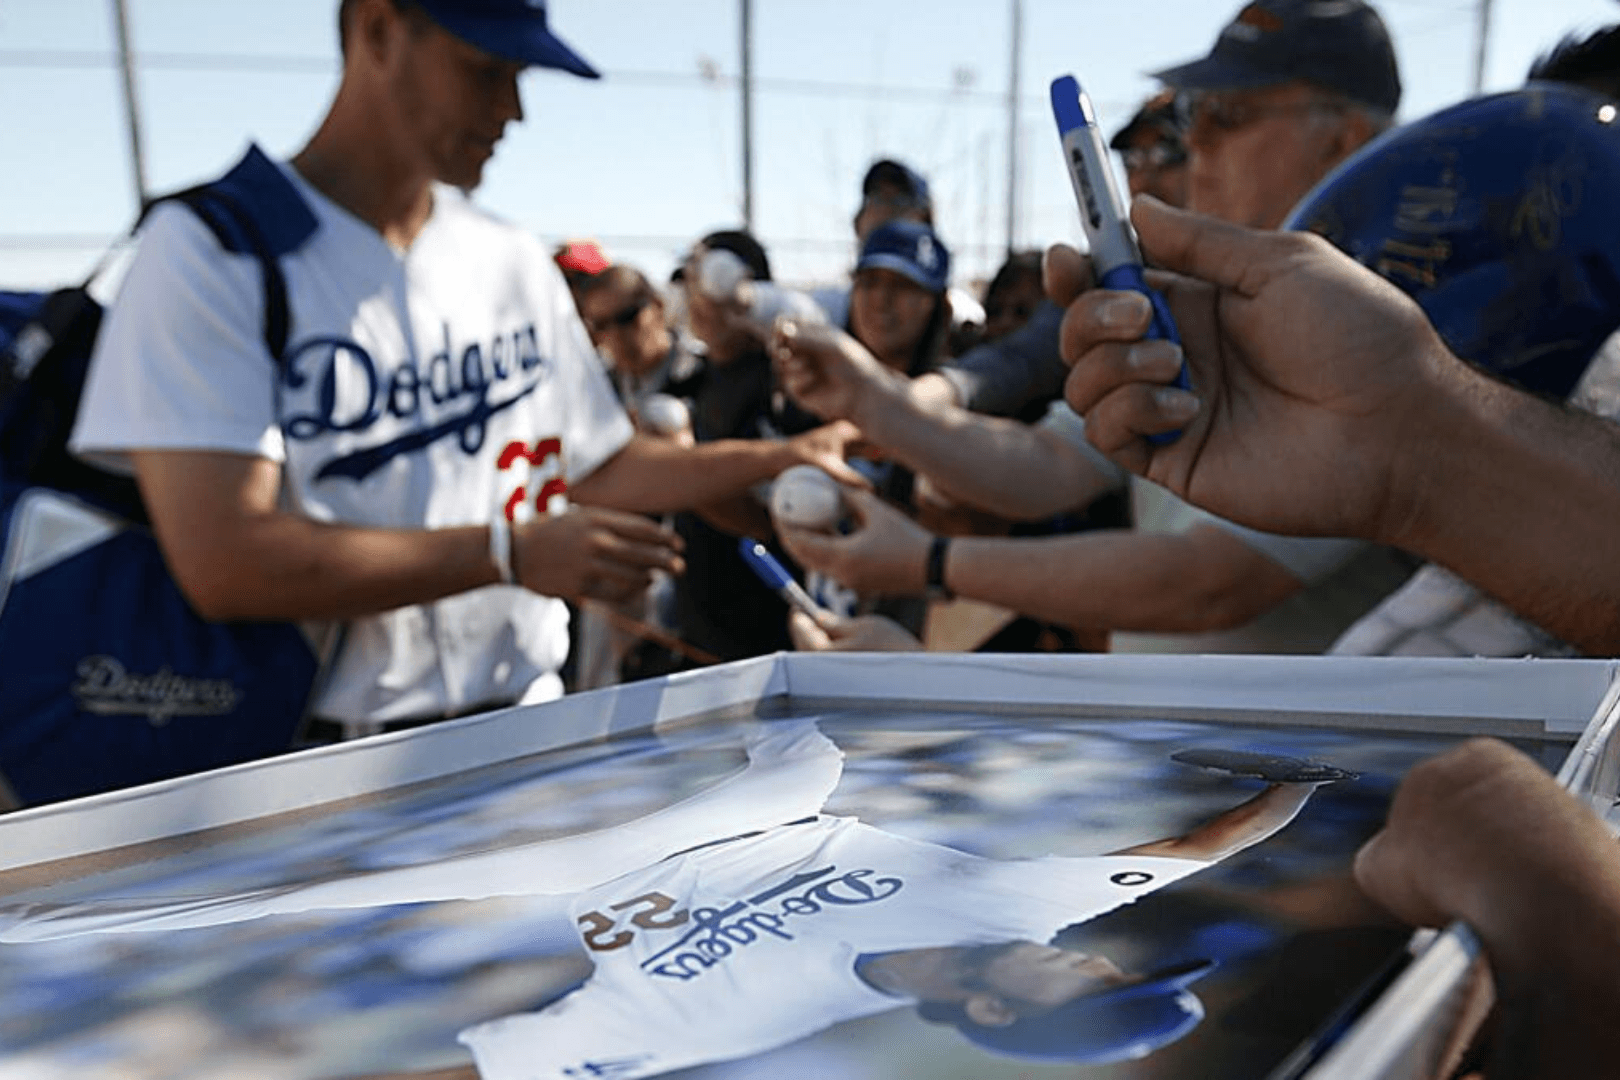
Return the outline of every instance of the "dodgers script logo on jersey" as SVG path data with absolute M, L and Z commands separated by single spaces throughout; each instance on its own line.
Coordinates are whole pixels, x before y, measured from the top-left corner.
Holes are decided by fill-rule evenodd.
M 608 905 L 609 913 L 594 909 L 577 917 L 586 949 L 598 953 L 614 951 L 628 946 L 639 937 L 636 929 L 657 932 L 690 927 L 679 938 L 640 961 L 639 968 L 651 976 L 687 981 L 696 978 L 734 954 L 767 939 L 794 941 L 794 926 L 828 911 L 883 902 L 902 890 L 902 879 L 865 868 L 841 871 L 833 864 L 793 875 L 750 896 L 724 905 L 686 908 L 664 893 L 652 892 Z
M 289 439 L 306 443 L 333 436 L 345 436 L 343 449 L 321 463 L 312 475 L 317 482 L 336 477 L 363 481 L 394 460 L 452 438 L 468 457 L 479 455 L 485 445 L 490 421 L 534 393 L 554 374 L 554 361 L 542 355 L 534 321 L 508 332 L 499 332 L 487 341 L 458 342 L 448 324 L 441 324 L 439 342 L 425 360 L 380 358 L 350 337 L 318 336 L 300 341 L 290 348 L 279 386 L 281 427 Z

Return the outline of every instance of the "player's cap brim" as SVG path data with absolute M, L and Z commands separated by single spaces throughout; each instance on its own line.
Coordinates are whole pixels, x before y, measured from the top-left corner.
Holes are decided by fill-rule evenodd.
M 469 13 L 450 5 L 429 5 L 423 7 L 432 20 L 453 35 L 496 57 L 526 65 L 562 70 L 584 78 L 599 79 L 601 73 L 548 28 L 543 11 L 523 13 Z

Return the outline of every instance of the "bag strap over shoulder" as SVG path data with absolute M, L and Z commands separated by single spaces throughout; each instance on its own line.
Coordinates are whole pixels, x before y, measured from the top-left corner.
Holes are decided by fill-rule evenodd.
M 301 247 L 318 229 L 318 220 L 304 198 L 286 174 L 256 146 L 251 146 L 241 161 L 220 179 L 153 200 L 143 211 L 142 219 L 158 201 L 182 201 L 202 220 L 227 252 L 254 255 L 260 266 L 264 289 L 263 337 L 271 357 L 279 362 L 285 351 L 290 328 L 290 312 L 280 259 Z
M 92 502 L 137 521 L 144 521 L 144 510 L 132 479 L 107 473 L 73 457 L 67 449 L 103 310 L 89 290 L 100 266 L 87 283 L 52 294 L 0 353 L 0 468 L 9 482 L 55 487 L 85 496 Z M 256 147 L 251 147 L 241 161 L 220 179 L 152 200 L 143 208 L 135 230 L 158 202 L 180 201 L 192 209 L 226 251 L 253 256 L 262 271 L 264 315 L 263 339 L 271 360 L 279 365 L 286 350 L 292 323 L 281 259 L 306 243 L 319 226 L 317 218 L 292 180 Z

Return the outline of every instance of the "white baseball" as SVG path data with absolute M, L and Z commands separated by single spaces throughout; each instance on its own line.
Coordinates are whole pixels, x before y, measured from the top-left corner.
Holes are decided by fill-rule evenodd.
M 648 396 L 639 405 L 637 413 L 645 428 L 654 433 L 667 436 L 678 434 L 690 427 L 690 411 L 682 400 L 667 394 L 656 393 Z
M 842 486 L 823 470 L 813 465 L 803 464 L 793 466 L 779 474 L 772 486 L 770 500 L 771 513 L 778 523 L 795 527 L 826 532 L 835 530 L 844 513 Z

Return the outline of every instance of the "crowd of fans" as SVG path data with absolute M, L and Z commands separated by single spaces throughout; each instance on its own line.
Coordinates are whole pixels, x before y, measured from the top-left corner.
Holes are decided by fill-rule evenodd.
M 1611 654 L 1618 641 L 1612 595 L 1595 605 L 1535 601 L 1534 570 L 1506 573 L 1368 525 L 1308 516 L 1319 497 L 1276 495 L 1262 514 L 1201 489 L 1198 477 L 1159 462 L 1180 449 L 1153 450 L 1141 435 L 1179 426 L 1225 391 L 1228 416 L 1253 408 L 1207 369 L 1191 393 L 1167 388 L 1126 405 L 1133 381 L 1168 381 L 1178 357 L 1161 345 L 1111 346 L 1139 336 L 1145 309 L 1088 295 L 1090 324 L 1065 306 L 1087 282 L 1084 262 L 1055 250 L 1042 292 L 1040 256 L 1013 252 L 987 288 L 973 321 L 952 317 L 946 223 L 934 222 L 927 181 L 908 165 L 886 160 L 874 165 L 862 183 L 852 290 L 818 292 L 821 313 L 742 329 L 775 369 L 756 391 L 762 408 L 854 423 L 867 484 L 844 488 L 845 520 L 830 532 L 779 523 L 772 534 L 827 608 L 815 617 L 765 597 L 772 626 L 787 622 L 798 649 L 919 649 L 960 634 L 958 596 L 992 605 L 973 626 L 978 648 L 1513 656 Z M 1133 195 L 1158 201 L 1139 214 L 1149 259 L 1248 295 L 1241 273 L 1160 221 L 1159 203 L 1258 231 L 1295 226 L 1289 215 L 1328 174 L 1392 126 L 1401 90 L 1393 49 L 1378 15 L 1364 4 L 1247 6 L 1205 58 L 1158 73 L 1165 86 L 1113 135 Z M 1506 869 L 1517 858 L 1556 863 L 1588 919 L 1582 932 L 1615 925 L 1617 864 L 1604 833 L 1520 759 L 1497 744 L 1475 743 L 1418 772 L 1403 791 L 1388 834 L 1366 850 L 1357 868 L 1365 888 L 1401 914 L 1430 924 L 1461 916 L 1486 929 L 1506 1012 L 1490 1075 L 1555 1075 L 1603 1042 L 1590 1017 L 1614 1015 L 1594 994 L 1579 942 L 1534 928 L 1531 910 L 1547 896 Z M 1556 81 L 1594 95 L 1613 95 L 1620 30 L 1567 40 L 1536 63 L 1527 94 Z M 1613 416 L 1614 352 L 1582 341 L 1577 407 Z M 1271 492 L 1282 455 L 1312 455 L 1309 445 L 1280 437 L 1268 451 L 1250 445 L 1237 475 L 1254 492 Z M 690 271 L 670 285 L 688 306 L 709 306 L 732 329 L 746 325 L 740 298 L 706 295 Z M 718 323 L 692 320 L 671 335 L 670 354 L 703 356 Z M 1398 260 L 1362 259 L 1423 304 L 1437 280 L 1401 280 Z M 1181 437 L 1223 462 L 1254 434 Z M 1511 823 L 1479 793 L 1511 794 L 1521 817 Z M 780 634 L 763 633 L 727 658 L 781 647 Z M 1568 1012 L 1528 1010 L 1525 1001 L 1551 991 Z M 1309 349 L 1296 349 L 1290 374 L 1309 383 Z M 1469 355 L 1485 371 L 1505 369 L 1506 358 Z M 1544 816 L 1559 838 L 1544 845 L 1533 835 Z M 695 425 L 692 438 L 749 434 Z M 615 346 L 597 338 L 623 381 Z M 1424 862 L 1433 850 L 1448 859 L 1443 872 Z M 1286 319 L 1275 300 L 1267 330 Z M 1543 390 L 1522 369 L 1514 381 Z M 1399 318 L 1380 308 L 1368 320 Z

